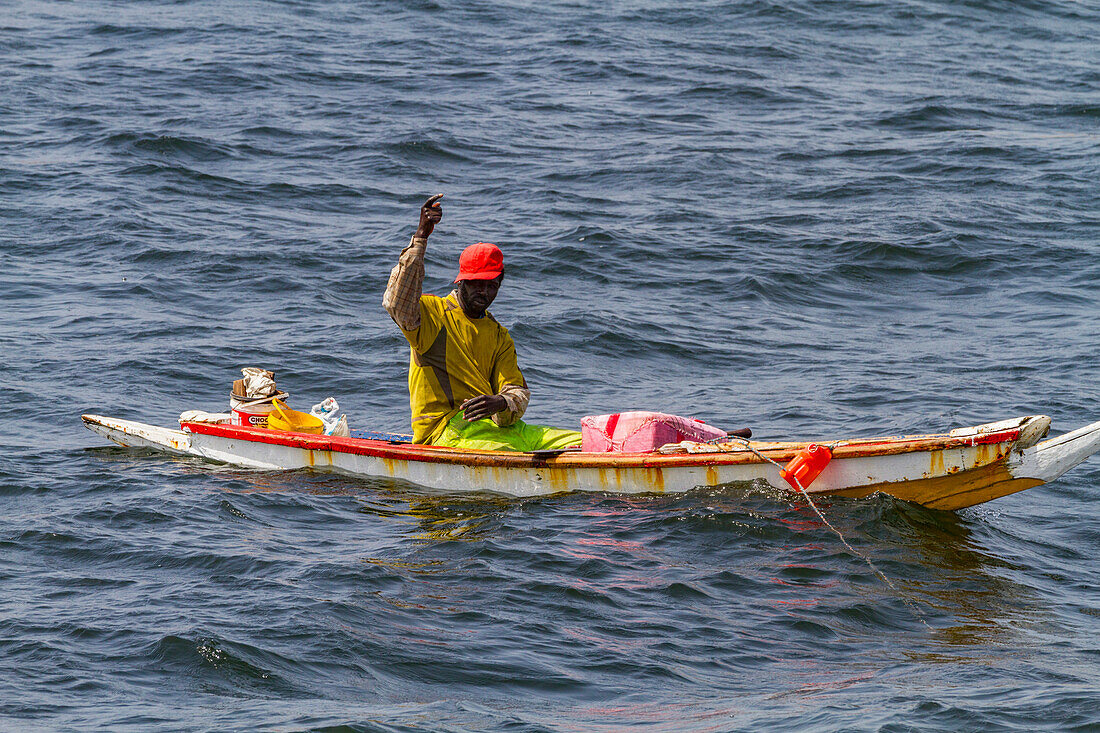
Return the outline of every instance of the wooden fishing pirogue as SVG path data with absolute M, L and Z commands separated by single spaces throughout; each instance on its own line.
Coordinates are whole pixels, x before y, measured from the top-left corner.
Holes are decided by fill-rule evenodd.
M 144 448 L 260 469 L 324 468 L 359 476 L 396 478 L 449 491 L 486 491 L 526 497 L 569 491 L 602 491 L 614 493 L 681 492 L 694 488 L 763 480 L 775 487 L 790 489 L 775 466 L 761 456 L 783 465 L 810 444 L 805 442 L 730 441 L 719 445 L 684 444 L 670 452 L 636 453 L 585 453 L 573 451 L 522 453 L 474 451 L 410 444 L 408 437 L 369 433 L 364 437 L 330 437 L 231 425 L 184 422 L 179 430 L 88 414 L 81 416 L 87 428 L 123 446 Z M 878 492 L 935 509 L 957 510 L 1052 481 L 1100 449 L 1100 421 L 1044 442 L 1051 418 L 1031 416 L 928 435 L 815 442 L 833 448 L 833 459 L 807 490 L 812 495 L 866 496 Z

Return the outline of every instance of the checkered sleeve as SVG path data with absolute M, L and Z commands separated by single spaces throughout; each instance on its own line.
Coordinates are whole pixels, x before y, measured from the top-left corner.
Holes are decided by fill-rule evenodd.
M 424 278 L 424 259 L 427 239 L 414 236 L 409 244 L 402 252 L 396 266 L 392 269 L 382 302 L 384 308 L 398 326 L 407 331 L 415 330 L 420 324 L 420 313 L 419 304 Z

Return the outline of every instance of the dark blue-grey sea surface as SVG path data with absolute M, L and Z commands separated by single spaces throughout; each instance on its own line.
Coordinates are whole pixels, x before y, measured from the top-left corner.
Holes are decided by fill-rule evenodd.
M 183 408 L 222 409 L 240 366 L 268 366 L 299 408 L 334 394 L 359 428 L 408 430 L 405 342 L 379 306 L 385 280 L 426 196 L 444 191 L 444 220 L 430 242 L 427 289 L 446 293 L 462 247 L 485 239 L 504 247 L 509 273 L 493 313 L 512 330 L 533 395 L 531 421 L 574 426 L 582 415 L 641 408 L 690 415 L 767 438 L 864 436 L 938 430 L 1025 414 L 1052 414 L 1056 433 L 1100 419 L 1100 8 L 1075 0 L 647 2 L 111 1 L 88 3 L 13 0 L 0 11 L 0 730 L 148 731 L 1100 730 L 1099 460 L 1088 462 L 1053 484 L 953 515 L 881 499 L 824 501 L 822 510 L 859 554 L 853 554 L 800 499 L 752 485 L 638 499 L 580 493 L 526 501 L 319 474 L 255 472 L 113 448 L 79 426 L 86 410 L 170 426 Z

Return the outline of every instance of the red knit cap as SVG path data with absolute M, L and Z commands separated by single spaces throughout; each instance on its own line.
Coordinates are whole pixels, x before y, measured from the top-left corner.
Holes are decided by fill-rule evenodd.
M 492 280 L 503 273 L 503 256 L 501 251 L 496 245 L 489 243 L 477 243 L 466 248 L 462 253 L 459 260 L 459 273 L 454 282 L 465 280 Z

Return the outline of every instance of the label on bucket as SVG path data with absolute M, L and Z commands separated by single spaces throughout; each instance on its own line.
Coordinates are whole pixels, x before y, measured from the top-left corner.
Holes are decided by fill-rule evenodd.
M 260 427 L 267 428 L 268 414 L 263 412 L 263 414 L 233 410 L 232 424 L 240 426 Z

